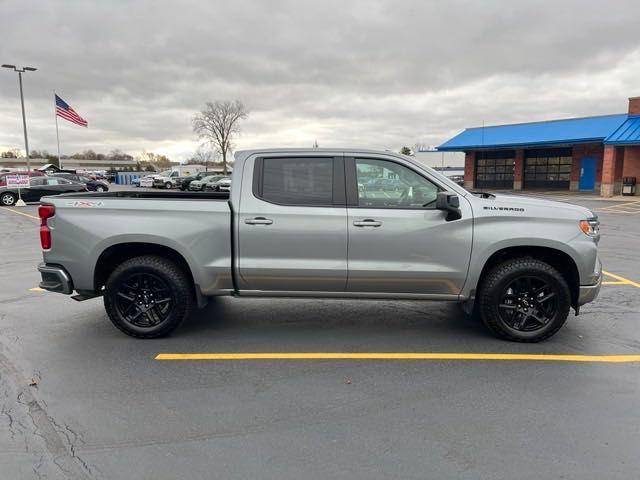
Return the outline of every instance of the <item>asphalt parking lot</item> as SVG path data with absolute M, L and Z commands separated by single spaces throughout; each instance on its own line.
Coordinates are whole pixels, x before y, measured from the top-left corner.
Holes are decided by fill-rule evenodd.
M 0 478 L 150 478 L 340 479 L 345 478 L 566 479 L 637 478 L 640 465 L 640 362 L 591 361 L 593 355 L 640 355 L 640 200 L 612 202 L 573 199 L 597 212 L 602 222 L 601 255 L 607 275 L 598 302 L 586 306 L 556 336 L 541 344 L 513 344 L 492 338 L 483 327 L 463 317 L 455 305 L 427 302 L 224 298 L 212 303 L 170 338 L 143 342 L 124 336 L 109 323 L 100 299 L 77 303 L 64 296 L 35 290 L 40 277 L 34 268 L 41 259 L 34 205 L 19 209 L 0 208 L 0 260 L 2 275 L 0 298 Z M 419 353 L 456 353 L 450 359 L 310 358 L 241 359 L 244 353 L 271 353 L 275 358 L 284 352 Z M 209 353 L 213 360 L 157 360 L 158 354 Z M 536 355 L 535 359 L 489 359 L 506 353 Z M 538 355 L 575 355 L 587 362 Z M 215 359 L 218 353 L 233 354 L 226 360 Z

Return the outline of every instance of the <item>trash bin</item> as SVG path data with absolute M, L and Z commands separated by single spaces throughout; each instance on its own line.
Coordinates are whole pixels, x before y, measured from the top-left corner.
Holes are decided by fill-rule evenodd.
M 630 196 L 635 195 L 636 191 L 636 177 L 623 177 L 622 190 L 622 195 Z

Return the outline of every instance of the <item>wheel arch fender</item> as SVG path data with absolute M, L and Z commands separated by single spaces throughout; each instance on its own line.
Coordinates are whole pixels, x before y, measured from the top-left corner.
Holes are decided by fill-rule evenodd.
M 95 247 L 91 256 L 95 260 L 92 264 L 93 268 L 92 277 L 95 291 L 99 291 L 104 285 L 108 277 L 119 264 L 128 259 L 144 255 L 156 255 L 171 259 L 187 273 L 192 282 L 197 294 L 199 291 L 200 279 L 197 272 L 195 260 L 176 243 L 165 237 L 142 235 L 131 236 L 130 235 L 110 237 L 108 241 L 102 242 Z
M 519 258 L 530 257 L 544 261 L 558 270 L 569 286 L 571 293 L 572 306 L 576 305 L 579 293 L 580 279 L 577 258 L 578 254 L 569 244 L 553 240 L 532 238 L 524 238 L 520 239 L 511 239 L 496 243 L 472 257 L 468 280 L 465 286 L 464 296 L 470 300 L 472 305 L 478 289 L 487 273 L 496 265 L 511 258 Z

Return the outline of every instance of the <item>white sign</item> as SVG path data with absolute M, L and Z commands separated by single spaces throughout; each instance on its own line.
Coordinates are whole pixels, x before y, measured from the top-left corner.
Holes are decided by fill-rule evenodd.
M 7 188 L 29 188 L 30 184 L 30 177 L 26 175 L 8 175 L 5 177 L 6 181 Z

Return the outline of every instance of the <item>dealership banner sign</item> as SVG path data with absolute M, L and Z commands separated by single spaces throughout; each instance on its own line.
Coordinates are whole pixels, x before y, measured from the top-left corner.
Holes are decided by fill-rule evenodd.
M 29 188 L 30 184 L 29 179 L 30 177 L 26 175 L 8 175 L 4 178 L 6 179 L 6 184 L 7 188 Z

